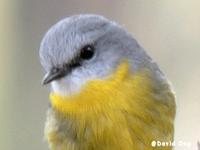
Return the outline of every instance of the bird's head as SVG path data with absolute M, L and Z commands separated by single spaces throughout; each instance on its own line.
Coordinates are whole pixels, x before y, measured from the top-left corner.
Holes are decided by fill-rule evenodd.
M 120 26 L 114 22 L 107 19 L 101 16 L 95 15 L 77 15 L 62 20 L 49 29 L 49 30 L 44 37 L 41 43 L 40 52 L 40 57 L 41 63 L 47 73 L 46 74 L 43 80 L 43 84 L 51 83 L 52 89 L 53 91 L 62 95 L 68 95 L 78 91 L 83 84 L 87 81 L 91 79 L 100 79 L 105 78 L 111 74 L 116 67 L 123 59 L 127 59 L 133 72 L 142 67 L 152 68 L 159 71 L 159 70 L 156 64 L 152 63 L 150 58 L 139 45 L 133 37 L 129 34 Z

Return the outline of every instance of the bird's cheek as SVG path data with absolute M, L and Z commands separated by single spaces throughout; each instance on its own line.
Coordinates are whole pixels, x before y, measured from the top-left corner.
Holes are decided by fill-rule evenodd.
M 78 78 L 65 77 L 65 78 L 58 80 L 53 81 L 51 84 L 51 86 L 52 92 L 56 93 L 60 95 L 67 96 L 65 95 L 70 95 L 78 91 L 79 91 L 80 88 L 83 83 L 82 84 L 83 80 L 81 80 Z
M 64 87 L 63 86 L 63 85 L 62 81 L 58 80 L 56 81 L 51 82 L 51 88 L 52 92 L 54 92 L 60 94 L 62 93 Z

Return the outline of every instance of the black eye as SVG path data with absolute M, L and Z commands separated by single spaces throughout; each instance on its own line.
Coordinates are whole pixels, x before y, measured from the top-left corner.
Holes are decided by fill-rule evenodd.
M 92 58 L 94 54 L 94 48 L 95 50 L 94 46 L 90 45 L 88 45 L 84 46 L 81 50 L 80 57 L 83 59 L 87 60 Z

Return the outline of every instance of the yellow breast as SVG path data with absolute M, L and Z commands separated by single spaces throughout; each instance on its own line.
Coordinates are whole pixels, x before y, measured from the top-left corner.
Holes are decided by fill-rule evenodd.
M 151 142 L 154 140 L 165 141 L 173 141 L 173 124 L 175 112 L 175 106 L 174 97 L 167 83 L 158 84 L 153 79 L 150 72 L 145 69 L 137 72 L 138 73 L 131 73 L 128 69 L 128 63 L 122 63 L 112 75 L 106 79 L 92 80 L 88 81 L 81 89 L 80 92 L 70 96 L 61 96 L 54 93 L 50 94 L 50 99 L 52 107 L 49 114 L 45 132 L 50 146 L 54 150 L 140 150 L 161 149 L 168 150 L 173 147 L 168 147 L 156 148 L 151 146 Z

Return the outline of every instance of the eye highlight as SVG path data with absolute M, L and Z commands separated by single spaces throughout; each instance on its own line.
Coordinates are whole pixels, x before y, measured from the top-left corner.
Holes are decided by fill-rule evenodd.
M 94 55 L 94 51 L 95 49 L 93 45 L 87 45 L 85 46 L 81 49 L 80 58 L 86 60 L 87 60 L 91 59 Z

